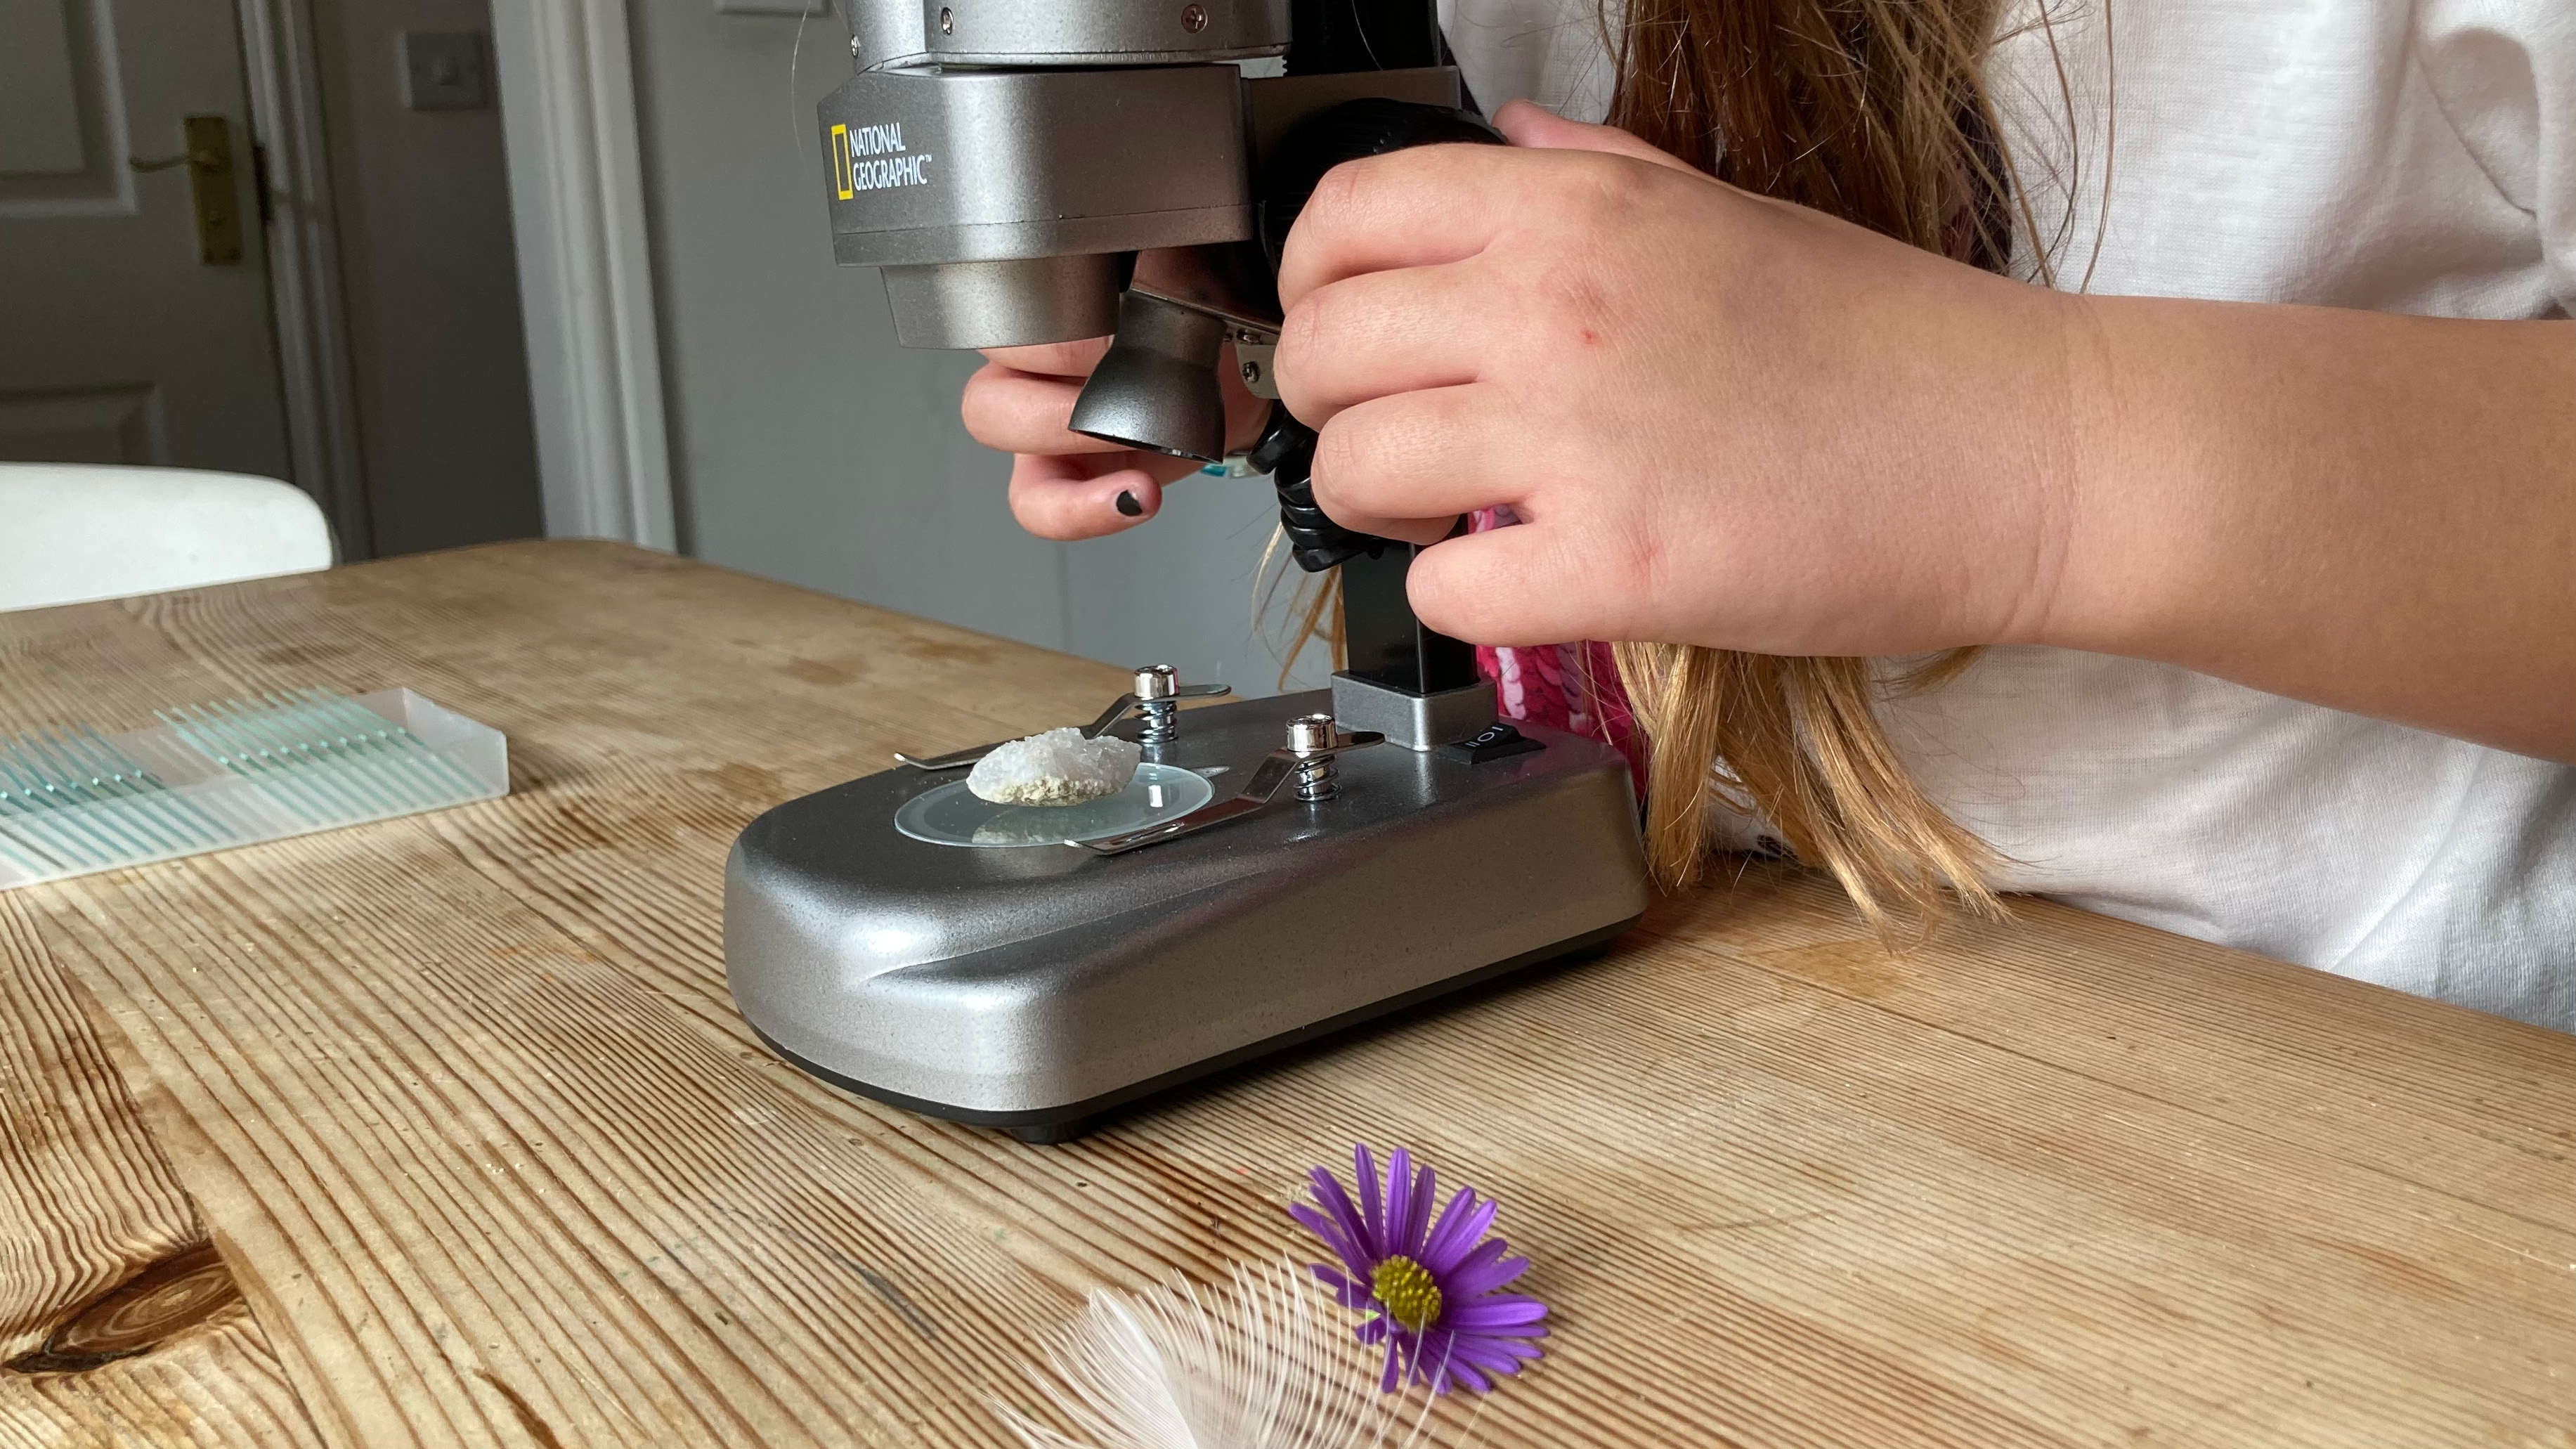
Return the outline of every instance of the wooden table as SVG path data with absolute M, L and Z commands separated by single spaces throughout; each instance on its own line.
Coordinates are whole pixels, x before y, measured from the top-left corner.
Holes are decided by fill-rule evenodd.
M 1890 960 L 1828 888 L 1789 870 L 1751 869 L 1659 910 L 1614 953 L 1044 1149 L 897 1114 L 819 1087 L 762 1052 L 726 1000 L 719 940 L 721 861 L 736 830 L 772 803 L 877 767 L 895 747 L 942 749 L 1088 716 L 1118 672 L 638 550 L 556 542 L 505 546 L 0 619 L 0 725 L 148 722 L 150 706 L 296 685 L 411 686 L 510 735 L 514 794 L 440 814 L 0 895 L 0 1435 L 0 1445 L 1009 1444 L 985 1400 L 1027 1400 L 1019 1364 L 1084 1291 L 1300 1247 L 1281 1210 L 1307 1164 L 1399 1142 L 1497 1195 L 1559 1330 L 1534 1377 L 1434 1422 L 1443 1442 L 1796 1445 L 2576 1445 L 2576 1040 L 2045 905 Z

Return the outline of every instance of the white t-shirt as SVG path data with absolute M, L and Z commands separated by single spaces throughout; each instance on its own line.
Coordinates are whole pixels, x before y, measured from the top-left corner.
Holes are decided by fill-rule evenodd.
M 2070 84 L 2062 91 L 2045 31 L 2007 28 L 1987 78 L 2046 236 L 2066 220 L 2059 284 L 2100 293 L 2319 304 L 2453 317 L 2527 320 L 2576 312 L 2576 2 L 2547 0 L 2170 0 L 2152 5 L 2061 6 L 2054 38 Z M 1889 731 L 1934 799 L 2013 861 L 1997 885 L 2564 1030 L 2576 1030 L 2576 770 L 2266 694 L 2176 667 L 2052 648 L 1994 648 L 1957 681 L 1888 706 Z M 1590 0 L 1443 0 L 1443 23 L 1470 86 L 1486 109 L 1519 95 L 1587 121 L 1604 113 L 1612 77 Z M 1745 842 L 1757 827 L 1730 819 L 1726 831 Z

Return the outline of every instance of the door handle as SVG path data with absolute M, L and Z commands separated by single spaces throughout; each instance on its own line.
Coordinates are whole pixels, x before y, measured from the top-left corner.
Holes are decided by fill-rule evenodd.
M 187 165 L 190 173 L 193 210 L 201 261 L 210 264 L 238 264 L 243 258 L 241 223 L 235 199 L 234 171 L 227 119 L 217 114 L 184 117 L 184 150 L 181 155 L 151 160 L 129 156 L 128 167 L 137 173 L 150 173 Z

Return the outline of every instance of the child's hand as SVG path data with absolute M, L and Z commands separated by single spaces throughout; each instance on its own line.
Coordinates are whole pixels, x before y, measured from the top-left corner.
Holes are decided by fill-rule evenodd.
M 1277 365 L 1284 399 L 1322 433 L 1313 470 L 1317 500 L 1345 527 L 1432 542 L 1465 510 L 1507 502 L 1527 525 L 1440 542 L 1413 565 L 1410 593 L 1425 623 L 1477 643 L 1516 644 L 1590 638 L 1690 643 L 1784 654 L 1881 654 L 2033 637 L 2048 608 L 2072 521 L 2068 298 L 1940 259 L 1844 222 L 1718 184 L 1620 131 L 1571 123 L 1518 103 L 1498 117 L 1515 148 L 1444 146 L 1366 158 L 1330 173 L 1291 233 L 1279 288 L 1289 310 Z
M 1065 426 L 1083 384 L 1110 344 L 1107 337 L 1078 342 L 986 350 L 987 364 L 967 383 L 961 411 L 969 433 L 983 445 L 1015 454 L 1009 496 L 1015 518 L 1028 532 L 1051 539 L 1079 539 L 1119 532 L 1158 513 L 1162 486 L 1198 470 L 1197 461 L 1130 449 L 1072 432 Z M 1230 446 L 1249 446 L 1267 415 L 1271 403 L 1253 396 L 1240 381 L 1228 342 L 1216 370 L 1225 399 Z

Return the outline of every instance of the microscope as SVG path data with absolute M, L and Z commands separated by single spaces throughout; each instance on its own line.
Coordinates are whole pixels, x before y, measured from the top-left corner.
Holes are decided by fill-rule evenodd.
M 1293 558 L 1308 571 L 1338 569 L 1348 661 L 1326 690 L 1181 710 L 1181 700 L 1228 693 L 1150 665 L 1083 730 L 1139 743 L 1137 778 L 1118 796 L 1074 807 L 991 805 L 968 793 L 962 772 L 995 746 L 925 756 L 775 807 L 746 827 L 728 858 L 724 915 L 728 987 L 749 1024 L 786 1062 L 845 1089 L 923 1114 L 1059 1142 L 1152 1095 L 1523 967 L 1599 949 L 1642 914 L 1648 893 L 1627 763 L 1601 742 L 1500 719 L 1471 647 L 1422 626 L 1404 592 L 1413 546 L 1344 531 L 1315 507 L 1307 481 L 1315 436 L 1279 405 L 1270 366 L 1280 324 L 1274 267 L 1297 210 L 1332 164 L 1405 145 L 1494 142 L 1445 59 L 1429 0 L 848 0 L 854 75 L 818 107 L 835 261 L 878 269 L 904 346 L 961 349 L 1113 337 L 1073 412 L 1074 429 L 1128 446 L 1212 462 L 1226 451 L 1217 367 L 1224 353 L 1273 414 L 1249 461 L 1273 477 Z

